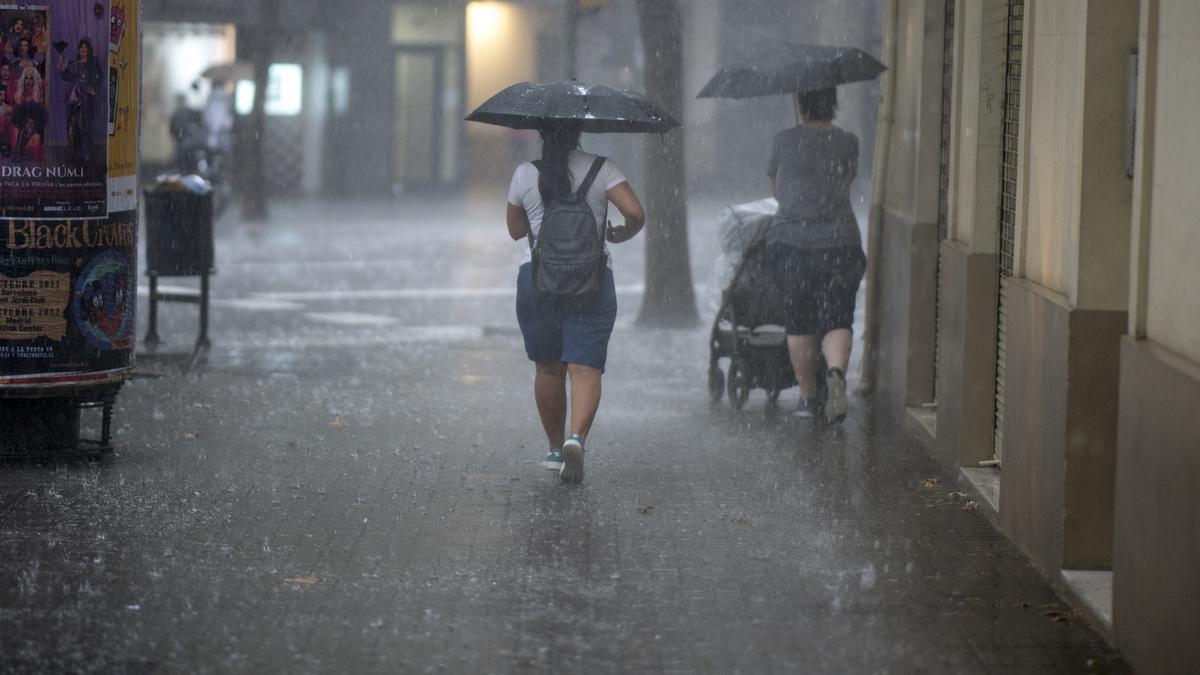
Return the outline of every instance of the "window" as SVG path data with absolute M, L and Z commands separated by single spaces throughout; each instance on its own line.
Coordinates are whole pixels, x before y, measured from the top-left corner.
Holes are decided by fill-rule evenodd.
M 268 80 L 264 110 L 267 115 L 278 116 L 294 116 L 300 114 L 302 107 L 302 95 L 303 67 L 297 64 L 275 63 L 268 68 Z M 235 106 L 239 115 L 246 115 L 252 113 L 255 90 L 255 83 L 250 80 L 242 80 L 237 83 L 235 95 Z

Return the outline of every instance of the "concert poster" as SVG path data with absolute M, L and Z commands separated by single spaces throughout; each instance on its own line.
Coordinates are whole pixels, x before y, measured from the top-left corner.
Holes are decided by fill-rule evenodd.
M 0 4 L 0 182 L 0 217 L 33 220 L 88 219 L 108 216 L 108 165 L 111 14 L 111 0 L 45 0 L 31 4 Z

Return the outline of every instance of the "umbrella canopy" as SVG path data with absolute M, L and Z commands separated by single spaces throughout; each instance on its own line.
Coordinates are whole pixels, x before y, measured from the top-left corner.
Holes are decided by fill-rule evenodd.
M 585 133 L 631 132 L 652 133 L 664 132 L 681 125 L 668 114 L 657 107 L 640 94 L 627 90 L 617 89 L 571 80 L 548 84 L 522 82 L 508 87 L 493 96 L 468 115 L 465 120 L 497 125 L 517 129 L 537 129 L 552 121 L 572 121 L 580 123 Z
M 235 62 L 212 65 L 208 67 L 201 73 L 201 77 L 216 81 L 228 81 L 251 80 L 255 80 L 255 69 L 253 64 L 248 62 Z
M 887 69 L 884 65 L 858 48 L 785 43 L 766 46 L 756 50 L 752 57 L 738 64 L 722 68 L 702 89 L 697 98 L 742 98 L 812 91 L 852 82 L 873 79 Z

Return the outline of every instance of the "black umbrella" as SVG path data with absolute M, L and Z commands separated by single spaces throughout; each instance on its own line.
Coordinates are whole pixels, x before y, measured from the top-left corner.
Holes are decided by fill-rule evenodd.
M 743 98 L 818 90 L 852 82 L 873 79 L 886 69 L 884 65 L 858 48 L 786 43 L 765 46 L 756 50 L 752 57 L 738 64 L 722 68 L 702 89 L 697 98 Z
M 572 121 L 580 123 L 584 132 L 593 133 L 620 132 L 663 133 L 681 125 L 668 114 L 645 99 L 643 95 L 627 90 L 617 89 L 571 80 L 548 84 L 522 82 L 506 88 L 493 96 L 468 115 L 465 120 L 491 124 L 518 129 L 537 129 L 552 121 Z

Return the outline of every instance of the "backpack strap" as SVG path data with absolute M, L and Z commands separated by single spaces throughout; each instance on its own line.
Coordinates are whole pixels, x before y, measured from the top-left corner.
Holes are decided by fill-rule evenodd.
M 579 188 L 573 196 L 572 201 L 577 202 L 585 198 L 588 191 L 597 177 L 599 172 L 607 158 L 602 156 L 597 156 L 593 162 L 589 170 Z M 531 227 L 527 237 L 531 252 L 534 247 L 534 238 Z M 540 174 L 543 164 L 541 159 L 530 161 Z M 607 229 L 607 222 L 601 224 L 602 228 L 601 238 L 605 237 L 605 232 Z M 605 211 L 607 211 L 607 199 L 605 205 Z
M 600 170 L 607 158 L 602 156 L 597 156 L 583 182 L 573 198 L 576 203 L 585 200 L 588 191 L 594 182 Z M 606 197 L 604 200 L 604 214 L 599 225 L 598 236 L 602 243 L 607 239 L 607 210 L 608 202 Z
M 527 234 L 527 240 L 531 253 L 533 252 L 535 243 L 531 224 L 528 225 L 529 230 Z M 543 164 L 541 159 L 531 161 L 531 163 L 540 174 Z
M 601 168 L 607 159 L 602 156 L 598 156 L 593 162 L 589 170 L 574 197 L 575 202 L 585 198 L 587 193 L 597 176 Z

